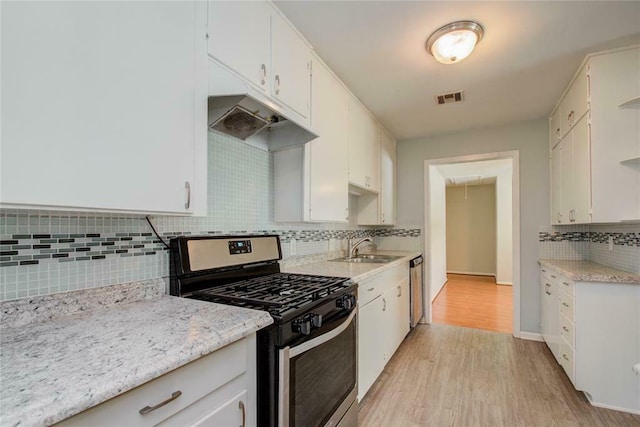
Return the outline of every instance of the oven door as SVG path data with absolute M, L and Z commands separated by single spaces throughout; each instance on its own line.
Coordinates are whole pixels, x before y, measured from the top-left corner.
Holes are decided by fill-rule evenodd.
M 323 334 L 293 347 L 285 347 L 279 351 L 278 423 L 280 427 L 297 426 L 301 427 L 328 426 L 352 427 L 357 425 L 357 406 L 355 402 L 357 393 L 357 363 L 356 308 L 348 316 L 335 321 L 335 327 Z

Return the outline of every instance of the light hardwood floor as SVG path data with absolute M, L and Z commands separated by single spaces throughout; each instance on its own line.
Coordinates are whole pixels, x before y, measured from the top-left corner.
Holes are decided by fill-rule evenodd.
M 513 318 L 512 297 L 512 286 L 496 285 L 495 278 L 490 276 L 476 276 L 470 275 L 448 274 L 448 281 L 435 299 L 432 306 L 432 323 L 455 325 L 500 332 L 512 333 Z
M 433 325 L 420 325 L 409 334 L 381 375 L 360 404 L 359 423 L 360 427 L 449 426 L 473 427 L 516 426 L 640 426 L 640 416 L 593 407 L 588 403 L 582 394 L 576 391 L 544 343 L 521 340 L 506 334 L 453 326 Z

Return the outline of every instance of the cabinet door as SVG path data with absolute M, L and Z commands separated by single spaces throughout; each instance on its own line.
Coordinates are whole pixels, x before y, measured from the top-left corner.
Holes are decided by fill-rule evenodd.
M 380 223 L 386 225 L 391 225 L 395 224 L 395 219 L 396 193 L 395 189 L 396 183 L 396 144 L 394 139 L 385 131 L 381 129 L 382 144 L 381 157 L 381 163 L 380 210 Z
M 349 181 L 354 184 L 375 192 L 379 192 L 380 160 L 380 140 L 376 122 L 366 109 L 355 99 L 351 97 L 349 107 Z
M 295 111 L 305 118 L 309 117 L 311 82 L 310 72 L 311 54 L 310 49 L 304 41 L 288 23 L 277 12 L 271 12 L 271 65 L 272 69 L 271 75 L 271 91 L 274 98 Z
M 232 426 L 243 426 L 247 417 L 246 411 L 247 393 L 244 391 L 228 401 L 221 406 L 215 409 L 209 414 L 198 420 L 191 425 L 194 427 L 209 427 Z
M 589 89 L 587 71 L 586 65 L 579 72 L 573 82 L 569 90 L 562 101 L 560 107 L 561 113 L 560 122 L 561 132 L 563 136 L 569 132 L 574 127 L 587 111 L 589 107 L 588 103 Z
M 209 24 L 210 28 L 209 45 L 209 54 L 231 68 L 258 88 L 262 90 L 268 90 L 270 82 L 269 74 L 271 73 L 269 61 L 270 43 L 270 7 L 266 1 L 224 1 L 210 0 L 209 5 Z
M 549 149 L 552 150 L 560 142 L 561 138 L 560 118 L 561 116 L 560 106 L 554 110 L 549 120 Z
M 556 286 L 552 280 L 545 280 L 543 284 L 543 299 L 542 303 L 543 307 L 542 313 L 544 318 L 543 323 L 543 331 L 542 331 L 544 340 L 556 359 L 560 360 L 559 351 L 559 303 Z
M 312 80 L 313 101 L 312 106 L 312 127 L 321 135 L 309 143 L 310 161 L 309 197 L 310 201 L 310 220 L 317 221 L 345 222 L 348 218 L 348 159 L 344 152 L 347 141 L 348 125 L 348 93 L 330 72 L 319 62 L 314 62 Z
M 551 197 L 551 224 L 560 224 L 563 222 L 562 213 L 562 206 L 563 196 L 562 191 L 563 187 L 562 178 L 562 148 L 560 144 L 551 151 Z
M 206 108 L 206 85 L 204 89 L 204 103 L 200 103 L 196 75 L 196 2 L 2 2 L 2 114 L 1 203 L 6 206 L 23 205 L 68 208 L 188 213 L 186 187 L 193 186 L 195 138 L 198 134 L 196 118 L 198 108 Z M 202 32 L 203 55 L 205 40 Z
M 561 223 L 565 224 L 570 223 L 573 216 L 574 203 L 573 186 L 573 151 L 571 134 L 569 134 L 560 142 L 561 150 L 561 181 L 562 185 L 561 194 Z
M 364 306 L 359 308 L 358 315 L 358 400 L 361 401 L 364 396 L 384 368 L 384 360 L 383 351 L 381 351 L 381 342 L 384 343 L 381 339 L 381 335 L 385 326 L 383 322 L 383 311 L 384 305 L 382 296 L 379 296 Z
M 584 116 L 573 128 L 571 133 L 572 145 L 572 191 L 573 211 L 571 219 L 573 223 L 587 223 L 591 222 L 590 212 L 591 206 L 591 155 L 588 116 Z

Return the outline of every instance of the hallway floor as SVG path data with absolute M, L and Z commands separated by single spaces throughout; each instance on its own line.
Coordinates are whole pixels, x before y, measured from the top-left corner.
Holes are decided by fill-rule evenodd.
M 458 427 L 539 426 L 640 426 L 640 416 L 590 406 L 582 393 L 576 391 L 544 343 L 517 339 L 508 334 L 444 325 L 418 325 L 406 338 L 361 403 L 359 409 L 359 426 L 364 427 L 454 426 Z
M 512 286 L 496 285 L 495 278 L 490 276 L 476 276 L 470 275 L 448 274 L 448 281 L 435 299 L 432 306 L 432 323 L 443 324 L 468 327 L 498 332 L 512 333 L 513 323 Z

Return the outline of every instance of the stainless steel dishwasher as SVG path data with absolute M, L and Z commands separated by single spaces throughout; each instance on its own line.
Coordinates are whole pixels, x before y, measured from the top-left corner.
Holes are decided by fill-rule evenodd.
M 410 307 L 411 327 L 414 328 L 423 316 L 423 256 L 418 256 L 410 261 Z

